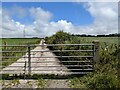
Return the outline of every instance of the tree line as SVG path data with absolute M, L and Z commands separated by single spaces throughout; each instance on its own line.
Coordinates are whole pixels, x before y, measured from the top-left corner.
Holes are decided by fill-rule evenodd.
M 120 37 L 120 34 L 114 33 L 116 34 L 111 34 L 105 35 L 105 34 L 93 35 L 81 34 L 83 35 L 76 34 L 72 34 L 72 36 L 76 36 L 85 37 Z

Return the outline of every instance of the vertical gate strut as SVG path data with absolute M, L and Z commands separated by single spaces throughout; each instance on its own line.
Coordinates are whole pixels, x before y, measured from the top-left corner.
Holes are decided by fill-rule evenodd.
M 31 54 L 30 49 L 30 45 L 28 45 L 28 74 L 31 75 Z

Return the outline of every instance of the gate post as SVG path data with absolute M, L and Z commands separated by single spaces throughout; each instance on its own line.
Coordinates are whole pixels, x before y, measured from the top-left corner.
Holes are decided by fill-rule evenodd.
M 30 45 L 28 45 L 28 74 L 31 75 L 31 56 L 30 49 Z
M 100 62 L 100 60 L 99 49 L 100 51 L 99 46 L 99 40 L 96 40 L 92 42 L 94 45 L 94 58 L 93 58 L 95 63 L 99 64 Z

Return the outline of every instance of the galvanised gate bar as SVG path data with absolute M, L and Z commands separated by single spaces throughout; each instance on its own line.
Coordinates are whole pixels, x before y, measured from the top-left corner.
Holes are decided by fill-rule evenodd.
M 82 74 L 87 74 L 94 71 L 94 65 L 95 63 L 99 63 L 99 42 L 96 41 L 91 44 L 48 44 L 40 45 L 42 44 L 30 45 L 3 45 L 1 46 L 3 50 L 2 51 L 2 61 L 1 74 L 24 74 L 28 75 L 39 74 L 48 74 L 63 75 Z M 54 47 L 57 47 L 57 49 L 50 49 Z M 67 49 L 67 47 L 71 48 L 72 49 Z M 69 52 L 72 55 L 68 55 Z M 75 47 L 76 49 L 73 48 Z

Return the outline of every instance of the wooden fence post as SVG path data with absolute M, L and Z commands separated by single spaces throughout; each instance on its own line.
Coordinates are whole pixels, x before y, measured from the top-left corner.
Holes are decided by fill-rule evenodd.
M 100 63 L 100 58 L 99 51 L 100 49 L 99 48 L 100 44 L 99 46 L 99 40 L 95 40 L 94 42 L 93 40 L 94 48 L 94 62 L 98 64 Z

